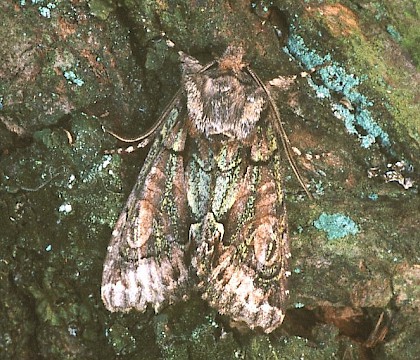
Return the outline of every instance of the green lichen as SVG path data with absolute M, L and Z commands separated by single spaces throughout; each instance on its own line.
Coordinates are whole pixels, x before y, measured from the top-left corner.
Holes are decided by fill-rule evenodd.
M 315 327 L 315 329 L 324 340 L 317 346 L 312 346 L 308 339 L 298 336 L 290 336 L 273 340 L 264 336 L 253 336 L 243 350 L 245 357 L 238 357 L 250 360 L 257 360 L 261 359 L 270 360 L 285 360 L 308 359 L 314 360 L 335 359 L 338 352 L 338 347 L 335 338 L 338 334 L 337 330 L 327 325 Z
M 92 15 L 102 20 L 106 20 L 111 12 L 115 10 L 117 6 L 117 4 L 115 0 L 92 0 L 88 2 L 90 9 Z
M 117 356 L 122 356 L 131 354 L 135 352 L 136 348 L 136 339 L 130 332 L 129 328 L 118 322 L 111 326 L 106 329 L 105 335 L 109 343 L 112 347 L 114 351 Z
M 393 39 L 401 44 L 410 55 L 418 69 L 420 62 L 420 18 L 420 2 L 407 0 L 402 0 L 397 2 L 393 1 L 389 1 L 386 7 L 388 19 L 392 19 L 391 23 L 386 26 L 387 31 Z

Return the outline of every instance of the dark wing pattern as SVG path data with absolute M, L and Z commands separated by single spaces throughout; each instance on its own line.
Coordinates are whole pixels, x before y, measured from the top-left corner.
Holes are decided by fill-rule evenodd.
M 180 299 L 187 293 L 188 269 L 184 258 L 186 241 L 188 241 L 188 221 L 189 217 L 183 167 L 183 158 L 180 154 L 184 147 L 186 135 L 183 131 L 185 112 L 180 105 L 174 107 L 168 116 L 159 135 L 154 141 L 134 187 L 114 229 L 104 265 L 101 293 L 106 308 L 111 311 L 127 311 L 133 308 L 143 312 L 150 303 L 156 311 L 164 306 Z
M 192 261 L 192 266 L 196 269 L 199 280 L 198 287 L 204 299 L 221 313 L 227 315 L 234 321 L 245 324 L 252 329 L 258 327 L 269 333 L 281 324 L 284 318 L 285 300 L 287 296 L 287 276 L 289 249 L 286 213 L 276 138 L 267 122 L 262 122 L 256 129 L 256 133 L 250 145 L 243 144 L 238 148 L 236 143 L 226 143 L 217 156 L 214 184 L 214 190 L 208 212 L 204 215 L 203 219 L 190 234 L 197 248 Z

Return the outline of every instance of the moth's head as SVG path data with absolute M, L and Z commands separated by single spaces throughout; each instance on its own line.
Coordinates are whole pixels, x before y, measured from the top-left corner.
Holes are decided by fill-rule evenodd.
M 234 73 L 238 73 L 242 71 L 248 64 L 243 62 L 244 50 L 242 46 L 229 45 L 221 57 L 218 61 L 219 69 L 223 72 L 227 72 L 231 71 Z

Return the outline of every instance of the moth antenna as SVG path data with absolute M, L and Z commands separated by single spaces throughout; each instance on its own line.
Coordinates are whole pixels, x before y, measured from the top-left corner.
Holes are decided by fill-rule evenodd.
M 149 142 L 149 137 L 154 136 L 165 120 L 175 105 L 179 101 L 182 94 L 182 89 L 180 88 L 176 93 L 171 100 L 167 105 L 161 115 L 152 127 L 138 137 L 136 138 L 126 138 L 122 137 L 115 133 L 105 128 L 104 127 L 104 131 L 105 131 L 122 142 L 131 143 L 139 142 L 138 148 L 146 146 Z M 203 73 L 211 67 L 216 63 L 216 61 L 212 61 L 200 69 L 199 73 Z
M 145 138 L 145 135 L 143 134 L 136 138 L 127 138 L 123 137 L 112 131 L 107 129 L 108 128 L 103 127 L 103 130 L 107 133 L 111 135 L 122 142 L 129 143 L 139 142 Z
M 170 112 L 175 106 L 179 102 L 182 95 L 182 87 L 176 93 L 171 100 L 167 105 L 162 113 L 154 125 L 145 132 L 136 138 L 125 138 L 119 135 L 114 132 L 103 127 L 104 131 L 108 133 L 117 139 L 123 142 L 128 143 L 138 143 L 136 147 L 131 146 L 126 149 L 108 150 L 105 152 L 109 154 L 118 153 L 131 153 L 137 149 L 145 147 L 150 141 L 150 140 L 159 130 L 166 119 Z M 213 61 L 202 67 L 198 72 L 199 74 L 204 72 L 214 65 L 217 61 Z M 184 54 L 181 51 L 180 55 Z
M 280 135 L 281 141 L 289 163 L 298 181 L 303 189 L 310 199 L 314 199 L 312 195 L 303 181 L 298 170 L 297 166 L 292 154 L 290 143 L 282 123 L 279 112 L 267 88 L 257 74 L 248 67 L 246 67 L 247 71 L 258 85 L 263 89 L 266 94 L 268 98 L 269 104 L 275 115 L 276 121 L 274 121 L 274 125 L 277 131 Z
M 200 69 L 199 73 L 203 73 L 204 72 L 210 68 L 218 62 L 214 60 L 213 61 L 207 64 L 201 69 Z
M 149 141 L 148 141 L 150 137 L 153 137 L 160 128 L 170 112 L 174 107 L 177 102 L 179 102 L 180 98 L 182 94 L 182 89 L 179 89 L 167 106 L 165 108 L 163 112 L 154 125 L 145 132 L 136 138 L 130 138 L 130 139 L 122 137 L 111 131 L 105 128 L 103 129 L 111 135 L 121 141 L 128 143 L 141 142 L 138 147 L 143 147 L 147 145 Z

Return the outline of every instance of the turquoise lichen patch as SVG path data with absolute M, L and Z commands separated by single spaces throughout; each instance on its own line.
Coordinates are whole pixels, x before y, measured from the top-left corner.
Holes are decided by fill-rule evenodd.
M 401 35 L 393 25 L 389 24 L 386 28 L 387 31 L 395 41 L 400 42 L 402 41 L 402 37 Z
M 78 86 L 82 86 L 84 83 L 84 81 L 76 75 L 73 71 L 69 70 L 70 71 L 64 71 L 63 74 L 64 76 L 69 82 L 74 84 Z
M 346 216 L 342 214 L 338 213 L 334 214 L 330 214 L 322 213 L 317 220 L 314 221 L 314 226 L 319 230 L 325 231 L 327 234 L 328 240 L 333 240 L 341 238 L 351 234 L 356 235 L 359 231 L 357 224 L 353 220 Z
M 51 10 L 55 9 L 57 6 L 57 0 L 48 1 L 46 0 L 32 0 L 31 3 L 33 5 L 40 5 L 38 8 L 39 14 L 44 17 L 48 19 L 52 18 L 51 17 Z M 23 7 L 28 5 L 27 4 L 26 0 L 20 0 L 19 4 Z
M 363 82 L 364 78 L 348 73 L 346 69 L 332 59 L 330 54 L 321 57 L 316 51 L 309 49 L 300 36 L 293 34 L 289 38 L 287 46 L 284 51 L 299 61 L 304 68 L 309 69 L 320 67 L 317 72 L 321 79 L 321 84 L 316 84 L 310 77 L 308 80 L 309 84 L 313 89 L 318 97 L 324 99 L 329 99 L 334 116 L 343 121 L 344 125 L 349 133 L 358 137 L 362 148 L 368 148 L 373 144 L 378 142 L 391 151 L 391 142 L 388 135 L 375 120 L 369 109 L 374 103 L 358 91 L 357 87 Z M 350 106 L 346 106 L 339 102 L 333 100 L 333 94 L 339 94 L 340 98 L 344 98 L 348 100 Z

